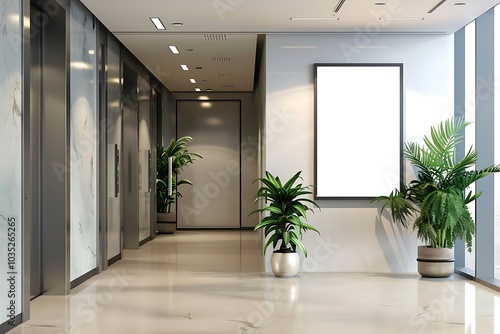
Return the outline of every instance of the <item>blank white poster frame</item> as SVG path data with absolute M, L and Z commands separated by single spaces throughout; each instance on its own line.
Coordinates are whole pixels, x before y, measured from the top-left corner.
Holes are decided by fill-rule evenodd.
M 398 63 L 370 64 L 361 63 L 355 64 L 314 64 L 315 106 L 315 180 L 314 195 L 316 199 L 370 199 L 382 195 L 387 195 L 392 191 L 399 188 L 403 175 L 402 157 L 403 135 L 403 65 Z

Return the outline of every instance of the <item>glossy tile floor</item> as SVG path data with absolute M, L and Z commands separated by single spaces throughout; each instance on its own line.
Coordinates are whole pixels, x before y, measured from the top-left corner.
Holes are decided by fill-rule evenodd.
M 41 296 L 32 302 L 32 319 L 9 333 L 50 334 L 75 333 L 176 333 L 180 334 L 209 333 L 264 333 L 268 334 L 345 333 L 351 334 L 364 333 L 447 333 L 500 333 L 500 295 L 492 290 L 458 276 L 442 279 L 423 279 L 417 274 L 329 273 L 302 273 L 292 279 L 279 279 L 262 272 L 259 243 L 256 233 L 248 231 L 179 231 L 172 235 L 162 235 L 137 250 L 125 251 L 124 258 L 102 273 L 73 290 L 71 295 L 63 297 Z

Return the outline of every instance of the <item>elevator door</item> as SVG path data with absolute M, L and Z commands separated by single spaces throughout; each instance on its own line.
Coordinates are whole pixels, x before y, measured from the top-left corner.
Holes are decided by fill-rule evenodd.
M 31 181 L 31 193 L 29 197 L 31 206 L 30 237 L 30 297 L 34 298 L 42 294 L 66 294 L 69 290 L 69 283 L 67 279 L 67 248 L 68 244 L 66 239 L 68 228 L 67 222 L 68 212 L 68 175 L 65 168 L 67 160 L 67 102 L 66 19 L 66 10 L 53 0 L 48 0 L 40 3 L 41 8 L 33 1 L 30 7 L 30 54 L 31 58 L 30 83 L 30 157 Z M 54 10 L 50 15 L 41 9 L 46 8 Z
M 240 101 L 177 101 L 177 137 L 190 136 L 194 139 L 188 146 L 189 150 L 203 155 L 203 159 L 199 159 L 187 167 L 180 173 L 179 178 L 191 180 L 194 185 L 183 185 L 179 187 L 179 191 L 183 196 L 178 199 L 177 210 L 177 220 L 178 228 L 240 228 L 240 182 Z

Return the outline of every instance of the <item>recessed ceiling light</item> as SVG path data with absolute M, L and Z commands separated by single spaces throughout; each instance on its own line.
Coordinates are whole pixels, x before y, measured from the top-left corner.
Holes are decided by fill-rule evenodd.
M 290 20 L 297 21 L 315 21 L 329 20 L 336 21 L 340 19 L 341 18 L 335 17 L 291 17 Z
M 182 27 L 183 25 L 183 23 L 181 22 L 175 22 L 171 24 L 175 27 Z
M 166 29 L 159 17 L 151 17 L 150 19 L 155 26 L 158 30 L 166 30 Z
M 195 88 L 196 93 L 197 92 L 200 92 L 202 90 L 199 88 Z
M 336 7 L 335 6 L 334 12 L 337 13 L 339 12 L 341 8 L 344 4 L 345 0 L 340 0 Z
M 196 82 L 196 80 L 194 79 L 189 79 L 192 84 L 195 84 Z
M 189 70 L 188 66 L 186 65 L 180 65 L 181 68 L 186 71 Z
M 177 47 L 172 45 L 168 47 L 170 48 L 170 49 L 173 54 L 179 54 L 179 52 L 177 48 L 175 48 Z
M 442 0 L 438 2 L 432 9 L 428 11 L 428 14 L 431 14 L 447 1 L 448 0 Z
M 213 90 L 211 89 L 206 89 L 207 92 L 211 92 Z
M 95 54 L 95 50 L 90 50 L 87 52 L 91 55 L 94 55 Z

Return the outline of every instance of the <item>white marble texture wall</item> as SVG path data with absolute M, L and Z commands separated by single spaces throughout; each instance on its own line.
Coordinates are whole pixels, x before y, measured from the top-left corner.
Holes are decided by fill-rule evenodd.
M 20 0 L 0 0 L 0 150 L 1 154 L 0 173 L 0 307 L 0 324 L 10 321 L 11 311 L 7 309 L 13 305 L 13 315 L 21 314 L 21 280 L 23 276 L 21 264 L 22 258 L 22 167 L 21 162 L 22 154 L 22 138 L 21 61 L 22 57 L 21 48 Z M 7 280 L 13 277 L 12 286 Z M 10 253 L 16 253 L 12 258 Z M 15 295 L 10 294 L 11 290 Z M 15 252 L 11 249 L 15 247 Z
M 148 78 L 145 78 L 140 75 L 138 76 L 139 96 L 139 169 L 139 241 L 142 241 L 151 235 L 150 227 L 151 211 L 151 194 L 149 180 L 151 176 L 149 158 L 149 154 L 151 151 L 151 111 L 150 102 L 151 88 Z
M 96 94 L 97 60 L 97 31 L 93 16 L 79 1 L 71 1 L 70 10 L 70 46 L 71 58 L 70 81 L 71 88 L 70 97 L 70 170 L 71 174 L 70 183 L 70 193 L 71 231 L 70 242 L 71 248 L 70 277 L 72 281 L 93 269 L 97 267 L 97 186 L 96 182 L 97 164 L 97 134 L 96 127 L 98 123 Z
M 121 154 L 122 146 L 121 140 L 122 132 L 122 117 L 120 105 L 121 90 L 120 79 L 120 43 L 114 38 L 108 38 L 107 66 L 108 84 L 107 96 L 108 100 L 107 120 L 108 124 L 107 128 L 107 144 L 116 144 Z M 107 210 L 107 256 L 108 260 L 120 254 L 121 252 L 121 209 L 120 202 L 121 184 L 118 188 L 119 191 L 118 196 L 115 197 L 114 189 L 108 193 Z M 116 168 L 112 160 L 108 164 L 108 168 Z M 115 175 L 115 171 L 111 174 Z

